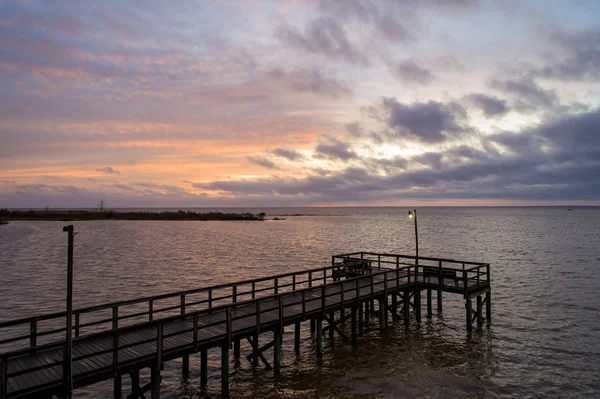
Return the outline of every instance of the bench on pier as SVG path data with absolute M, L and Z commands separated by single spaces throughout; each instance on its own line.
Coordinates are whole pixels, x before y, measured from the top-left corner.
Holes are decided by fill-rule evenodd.
M 443 281 L 451 280 L 456 288 L 458 288 L 458 283 L 460 280 L 460 278 L 457 278 L 457 273 L 456 275 L 457 270 L 447 269 L 436 267 L 430 267 L 425 266 L 421 267 L 423 275 L 424 281 L 431 284 L 431 277 L 440 278 L 440 271 L 441 273 L 441 277 Z
M 334 269 L 332 273 L 333 279 L 334 281 L 338 281 L 344 278 L 352 278 L 371 273 L 372 269 L 371 262 L 372 261 L 358 258 L 344 258 L 341 264 L 338 265 L 338 268 Z

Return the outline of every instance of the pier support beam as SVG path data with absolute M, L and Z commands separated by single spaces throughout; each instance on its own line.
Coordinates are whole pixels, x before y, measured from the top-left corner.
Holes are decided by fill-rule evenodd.
M 387 296 L 386 298 L 378 300 L 379 304 L 380 322 L 380 330 L 383 330 L 387 328 Z
M 280 375 L 281 369 L 280 363 L 281 359 L 281 353 L 282 333 L 282 329 L 283 328 L 279 327 L 274 330 L 274 372 L 275 376 Z
M 114 398 L 117 399 L 121 399 L 122 395 L 122 377 L 120 374 L 116 374 L 118 375 L 115 375 L 113 380 L 114 392 Z
M 410 292 L 407 288 L 404 292 L 403 303 L 403 315 L 404 323 L 407 327 L 409 325 L 409 321 L 410 321 L 409 317 L 410 313 Z
M 419 323 L 421 322 L 421 293 L 420 289 L 417 288 L 414 293 L 414 308 L 416 321 Z
M 184 355 L 182 358 L 182 376 L 184 380 L 188 380 L 187 379 L 189 375 L 189 357 L 188 355 Z
M 483 322 L 483 314 L 482 297 L 480 294 L 477 298 L 476 302 L 477 304 L 477 326 L 480 327 L 482 326 Z
M 200 384 L 201 388 L 205 388 L 207 384 L 208 368 L 208 353 L 206 349 L 201 350 L 201 356 L 200 377 Z
M 470 299 L 466 299 L 466 304 L 465 302 L 466 310 L 466 317 L 467 327 L 467 331 L 471 331 L 472 329 L 472 320 L 473 322 L 472 313 L 472 300 Z
M 316 322 L 316 331 L 317 357 L 322 359 L 323 355 L 323 334 L 322 323 L 322 319 L 317 319 Z
M 152 367 L 151 368 L 151 399 L 160 399 L 160 388 L 161 380 L 160 365 L 156 365 Z
M 396 311 L 397 307 L 397 302 L 398 296 L 395 292 L 393 293 L 392 294 L 392 301 L 391 305 L 392 309 L 392 321 L 394 321 L 398 319 L 398 316 Z
M 489 323 L 491 320 L 491 312 L 492 314 L 491 307 L 491 290 L 486 293 L 486 300 L 485 298 L 486 306 L 486 321 Z
M 352 322 L 351 324 L 352 334 L 351 340 L 352 338 L 352 344 L 355 345 L 357 344 L 357 311 L 356 307 L 352 307 Z
M 363 336 L 362 335 L 362 333 L 364 326 L 364 318 L 363 305 L 361 302 L 358 307 L 358 325 L 359 335 Z
M 294 349 L 296 354 L 300 353 L 301 333 L 301 324 L 299 321 L 295 323 L 295 334 Z
M 229 397 L 229 344 L 227 343 L 221 347 L 221 388 L 223 397 Z
M 432 316 L 432 291 L 429 287 L 427 290 L 427 316 L 430 317 Z
M 234 342 L 234 356 L 237 360 L 240 357 L 241 351 L 240 339 L 235 339 Z
M 335 312 L 331 312 L 329 315 L 329 319 L 328 321 L 330 325 L 332 328 L 329 329 L 329 338 L 332 342 L 334 339 L 334 330 L 333 326 L 335 325 Z
M 310 322 L 310 332 L 312 336 L 315 332 L 315 319 L 311 319 Z
M 441 313 L 442 311 L 442 303 L 443 305 L 442 296 L 442 290 L 438 290 L 437 293 L 437 307 L 438 313 Z

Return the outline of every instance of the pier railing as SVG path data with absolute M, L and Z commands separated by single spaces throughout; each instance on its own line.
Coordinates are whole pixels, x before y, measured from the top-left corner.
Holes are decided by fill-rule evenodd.
M 195 310 L 208 309 L 225 304 L 286 292 L 292 292 L 300 289 L 328 283 L 334 281 L 335 273 L 342 266 L 333 264 L 330 266 L 280 274 L 271 276 L 158 295 L 115 302 L 75 309 L 73 313 L 73 337 L 78 337 L 105 330 L 114 330 L 121 327 L 188 313 Z M 0 351 L 25 347 L 34 348 L 39 345 L 62 339 L 66 330 L 66 311 L 47 314 L 0 322 Z
M 368 263 L 373 270 L 379 270 L 385 268 L 399 268 L 405 266 L 414 266 L 417 276 L 413 283 L 418 284 L 432 284 L 432 278 L 436 279 L 435 283 L 439 288 L 453 286 L 458 290 L 463 290 L 466 298 L 470 291 L 480 286 L 486 286 L 491 284 L 490 263 L 463 261 L 443 258 L 425 257 L 405 255 L 367 252 L 355 252 L 332 256 L 332 264 L 340 263 L 353 259 Z
M 301 306 L 303 321 L 312 316 L 359 305 L 361 300 L 383 294 L 387 297 L 388 289 L 402 285 L 410 285 L 416 276 L 415 266 L 410 265 L 391 269 L 384 268 L 359 277 L 301 288 L 293 290 L 220 305 L 123 327 L 113 324 L 113 329 L 75 337 L 72 344 L 94 341 L 97 343 L 99 338 L 105 338 L 105 344 L 96 345 L 98 349 L 91 353 L 73 353 L 72 363 L 105 354 L 112 354 L 112 371 L 115 376 L 130 364 L 119 360 L 119 353 L 124 350 L 140 348 L 149 343 L 155 343 L 153 352 L 142 353 L 141 357 L 160 365 L 169 352 L 175 352 L 182 348 L 170 348 L 164 342 L 171 338 L 185 334 L 193 334 L 189 344 L 196 352 L 199 346 L 212 344 L 199 341 L 200 332 L 205 329 L 217 328 L 218 334 L 214 336 L 214 343 L 231 347 L 234 337 L 283 325 L 297 318 L 292 312 L 286 312 L 290 307 Z M 5 393 L 8 379 L 24 374 L 60 366 L 65 368 L 67 364 L 63 356 L 66 343 L 63 341 L 44 344 L 0 354 L 0 392 Z M 33 369 L 8 369 L 7 365 L 10 359 L 21 357 L 39 351 L 56 349 L 58 355 Z M 128 332 L 147 328 L 151 332 L 146 340 L 132 342 L 121 338 Z M 175 321 L 190 322 L 190 327 L 173 331 L 164 328 L 165 324 Z M 337 264 L 327 268 L 313 269 L 306 272 L 310 273 L 328 271 L 341 265 Z M 214 321 L 198 323 L 199 317 L 214 315 Z M 236 310 L 245 307 L 255 307 L 256 311 L 251 313 L 240 311 L 238 316 Z M 66 382 L 58 379 L 54 385 L 60 386 Z M 140 356 L 130 360 L 139 364 Z M 327 299 L 340 296 L 334 303 Z M 273 317 L 273 311 L 277 311 L 277 317 Z M 383 275 L 383 280 L 374 278 Z M 238 328 L 234 328 L 234 323 L 238 324 Z M 322 275 L 318 280 L 323 281 Z
M 350 261 L 359 261 L 363 264 L 368 264 L 368 273 L 375 273 L 383 269 L 415 268 L 415 276 L 411 282 L 427 284 L 436 276 L 443 285 L 454 284 L 456 288 L 464 290 L 466 296 L 469 288 L 475 285 L 490 284 L 490 272 L 488 263 L 467 262 L 449 259 L 425 257 L 367 252 L 356 252 L 333 256 L 331 266 L 316 268 L 194 289 L 80 308 L 73 311 L 73 336 L 77 338 L 107 330 L 114 330 L 123 327 L 175 316 L 185 315 L 198 310 L 209 310 L 222 305 L 233 304 L 266 296 L 296 291 L 302 289 L 333 282 L 341 269 Z M 25 348 L 33 349 L 39 346 L 63 339 L 66 328 L 66 312 L 53 313 L 0 322 L 0 351 Z

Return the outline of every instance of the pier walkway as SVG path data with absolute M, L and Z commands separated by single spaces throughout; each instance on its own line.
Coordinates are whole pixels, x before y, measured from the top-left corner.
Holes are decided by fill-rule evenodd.
M 312 333 L 316 334 L 317 356 L 323 356 L 323 333 L 338 334 L 356 344 L 358 334 L 368 316 L 377 313 L 381 330 L 386 328 L 389 315 L 394 320 L 403 319 L 407 324 L 412 314 L 418 323 L 421 319 L 421 292 L 426 291 L 427 315 L 432 315 L 432 292 L 437 292 L 437 310 L 442 311 L 442 292 L 461 294 L 465 300 L 467 329 L 471 329 L 475 320 L 478 326 L 491 318 L 490 264 L 391 254 L 360 252 L 333 256 L 331 266 L 127 301 L 118 302 L 74 310 L 72 347 L 68 349 L 64 339 L 66 312 L 0 322 L 0 399 L 39 397 L 71 397 L 73 389 L 108 379 L 114 379 L 114 398 L 122 398 L 122 375 L 130 375 L 132 391 L 127 398 L 141 398 L 149 390 L 152 398 L 160 397 L 160 373 L 164 362 L 182 357 L 183 374 L 189 371 L 189 355 L 201 352 L 201 386 L 207 383 L 207 349 L 221 347 L 221 384 L 223 397 L 229 393 L 229 360 L 231 348 L 235 357 L 240 357 L 240 340 L 247 339 L 253 348 L 247 358 L 257 367 L 260 361 L 278 375 L 280 368 L 282 330 L 286 326 L 295 325 L 295 350 L 300 351 L 300 323 L 310 320 Z M 151 368 L 151 380 L 146 384 L 140 384 L 139 371 L 144 368 Z M 351 319 L 351 338 L 347 337 L 338 324 Z M 271 332 L 274 340 L 259 346 L 260 333 Z M 264 355 L 264 351 L 273 348 L 272 366 Z M 64 360 L 70 352 L 73 358 Z

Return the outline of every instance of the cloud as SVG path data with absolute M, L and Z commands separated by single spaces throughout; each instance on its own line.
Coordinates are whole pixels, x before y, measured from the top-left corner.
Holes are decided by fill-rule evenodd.
M 280 167 L 272 161 L 265 157 L 259 156 L 249 156 L 247 159 L 251 162 L 258 165 L 268 169 L 277 169 Z
M 105 168 L 96 169 L 96 171 L 101 172 L 107 174 L 111 174 L 118 175 L 122 174 L 118 170 L 111 168 L 113 167 L 103 167 Z
M 280 68 L 276 68 L 268 73 L 268 77 L 273 80 L 281 83 L 285 86 L 295 91 L 312 93 L 335 99 L 344 97 L 348 97 L 352 95 L 352 89 L 346 84 L 332 77 L 325 76 L 315 68 L 311 69 L 297 69 L 290 72 L 285 72 Z
M 401 157 L 378 161 L 372 158 L 361 158 L 356 154 L 353 159 L 363 162 L 368 168 L 350 167 L 338 171 L 301 178 L 285 178 L 279 177 L 257 180 L 216 181 L 202 185 L 202 188 L 236 196 L 262 196 L 266 198 L 302 196 L 308 203 L 334 203 L 391 200 L 400 196 L 404 198 L 464 198 L 542 200 L 592 200 L 600 196 L 600 137 L 597 133 L 600 125 L 600 109 L 589 113 L 548 120 L 536 127 L 518 132 L 508 132 L 490 136 L 482 136 L 478 147 L 487 148 L 488 143 L 495 143 L 511 151 L 498 152 L 491 149 L 484 150 L 463 144 L 439 151 L 432 151 L 414 156 L 407 161 Z M 391 166 L 382 174 L 377 170 L 387 165 Z
M 431 83 L 435 78 L 432 72 L 425 68 L 420 67 L 414 60 L 405 60 L 392 65 L 392 69 L 395 76 L 401 80 L 408 83 L 414 83 L 424 85 Z
M 526 77 L 520 79 L 494 80 L 491 83 L 491 87 L 501 90 L 516 97 L 516 107 L 525 110 L 540 108 L 548 109 L 557 104 L 557 98 L 556 93 L 552 90 L 546 90 L 539 86 L 532 78 Z
M 328 142 L 318 144 L 315 149 L 315 153 L 319 156 L 333 160 L 348 161 L 357 158 L 357 154 L 351 148 L 349 144 L 338 140 L 334 138 L 329 138 Z
M 538 76 L 550 79 L 565 80 L 596 80 L 600 78 L 600 29 L 586 29 L 586 30 L 571 32 L 556 32 L 551 35 L 550 39 L 557 48 L 557 54 L 551 59 L 547 65 L 537 69 L 533 73 Z
M 369 64 L 368 60 L 349 40 L 343 27 L 334 18 L 324 17 L 320 17 L 310 22 L 303 33 L 292 27 L 285 25 L 280 26 L 277 30 L 276 34 L 284 44 L 294 47 L 309 53 L 322 55 L 333 59 L 342 60 L 354 64 L 365 66 Z
M 458 133 L 464 130 L 458 123 L 465 113 L 464 109 L 457 105 L 447 105 L 434 101 L 430 101 L 426 103 L 414 103 L 409 105 L 400 103 L 395 98 L 383 97 L 381 104 L 370 108 L 371 113 L 377 118 L 384 122 L 391 131 L 391 138 L 411 140 L 416 140 L 425 143 L 439 143 L 443 142 L 447 139 L 448 133 Z
M 509 110 L 506 100 L 500 99 L 490 96 L 482 94 L 470 94 L 467 98 L 470 102 L 482 110 L 485 116 L 488 117 L 500 116 L 506 114 Z
M 295 161 L 300 159 L 303 158 L 302 154 L 292 149 L 284 148 L 277 148 L 272 151 L 272 153 L 276 155 L 287 159 L 291 161 Z

